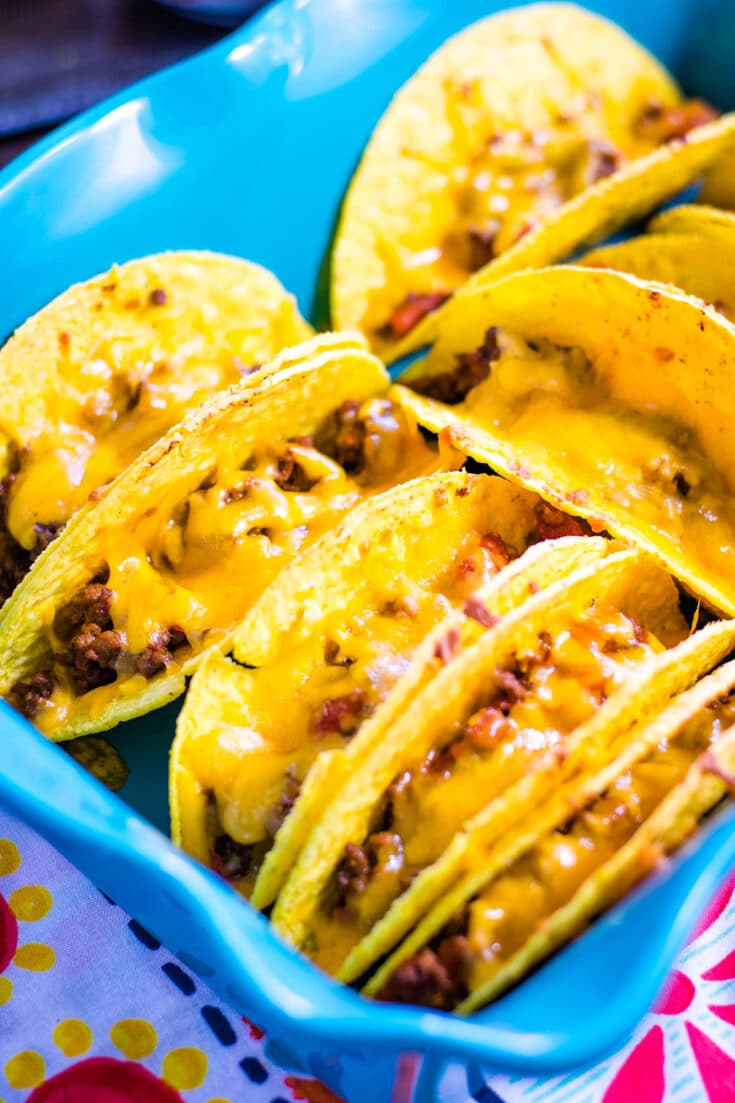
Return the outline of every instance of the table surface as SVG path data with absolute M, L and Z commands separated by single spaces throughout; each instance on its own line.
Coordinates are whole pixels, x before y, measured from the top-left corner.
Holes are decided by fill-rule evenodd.
M 55 124 L 147 74 L 206 48 L 226 33 L 223 29 L 192 22 L 149 0 L 36 0 L 32 3 L 18 1 L 1 5 L 2 31 L 0 38 L 0 166 L 4 165 Z

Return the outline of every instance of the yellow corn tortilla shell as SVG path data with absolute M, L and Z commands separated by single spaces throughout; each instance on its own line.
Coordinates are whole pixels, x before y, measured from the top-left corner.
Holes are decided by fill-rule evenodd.
M 238 663 L 255 667 L 266 666 L 281 654 L 306 642 L 330 619 L 374 607 L 377 592 L 402 594 L 404 585 L 435 585 L 439 571 L 449 569 L 463 535 L 474 527 L 500 536 L 506 545 L 520 554 L 527 548 L 523 564 L 555 562 L 555 545 L 560 558 L 571 565 L 604 554 L 609 545 L 599 539 L 569 537 L 528 546 L 536 524 L 534 508 L 539 502 L 538 496 L 497 477 L 483 475 L 473 478 L 462 472 L 413 483 L 413 489 L 402 494 L 398 490 L 384 494 L 363 511 L 373 535 L 380 534 L 365 547 L 364 538 L 355 539 L 350 520 L 302 554 L 281 575 L 250 611 L 233 633 L 233 655 Z M 511 586 L 518 560 L 512 560 L 501 572 L 504 585 Z M 421 557 L 414 553 L 410 541 L 419 538 L 426 541 Z M 427 529 L 433 524 L 442 537 L 431 542 Z M 520 591 L 509 599 L 514 606 L 521 600 Z M 424 518 L 413 516 L 421 502 Z M 405 519 L 395 511 L 406 508 Z M 447 489 L 447 500 L 440 488 Z M 450 586 L 449 578 L 441 586 Z
M 436 260 L 434 254 L 462 215 L 459 192 L 470 174 L 502 163 L 487 153 L 491 141 L 499 135 L 544 134 L 551 140 L 573 147 L 576 140 L 610 141 L 625 158 L 636 158 L 654 149 L 655 141 L 637 132 L 636 124 L 646 106 L 654 102 L 665 108 L 679 103 L 680 93 L 662 66 L 617 26 L 571 3 L 538 3 L 498 14 L 475 23 L 444 43 L 397 93 L 373 134 L 346 197 L 333 258 L 332 310 L 335 327 L 361 328 L 381 352 L 387 347 L 374 332 L 409 291 L 453 290 L 467 279 L 468 269 L 445 255 Z M 530 204 L 530 218 L 545 217 L 541 201 L 519 186 L 508 194 L 512 203 Z M 539 156 L 539 173 L 550 163 L 546 151 Z M 481 165 L 476 160 L 481 150 L 486 152 Z M 570 187 L 585 187 L 581 179 Z
M 364 993 L 375 996 L 398 965 L 425 945 L 463 903 L 526 849 L 569 817 L 569 809 L 582 803 L 589 792 L 595 795 L 625 768 L 619 758 L 622 743 L 624 756 L 639 757 L 656 745 L 670 729 L 655 716 L 731 651 L 735 640 L 735 622 L 717 622 L 695 633 L 681 644 L 650 659 L 615 698 L 612 708 L 603 707 L 567 740 L 567 757 L 527 776 L 473 818 L 434 864 L 426 868 L 345 961 L 337 976 L 346 983 L 355 981 L 402 939 L 408 935 L 365 984 Z M 719 694 L 720 689 L 705 689 L 703 681 L 693 691 L 697 709 Z M 730 664 L 729 683 L 735 681 L 735 665 Z M 530 823 L 527 814 L 529 806 L 537 810 Z M 673 706 L 681 715 L 683 696 Z M 714 686 L 723 683 L 717 672 Z
M 570 617 L 604 595 L 617 608 L 639 615 L 638 599 L 641 595 L 651 613 L 646 626 L 670 644 L 687 633 L 678 611 L 677 591 L 671 579 L 632 550 L 614 552 L 602 561 L 584 566 L 563 580 L 549 586 L 517 608 L 508 611 L 503 620 L 481 635 L 446 667 L 438 672 L 423 692 L 412 699 L 393 723 L 390 736 L 371 748 L 328 807 L 305 845 L 277 901 L 272 916 L 273 925 L 288 939 L 307 952 L 315 930 L 324 889 L 347 843 L 365 839 L 373 812 L 391 780 L 410 763 L 423 758 L 429 749 L 473 711 L 473 704 L 487 692 L 487 675 L 517 650 L 531 647 L 539 632 Z M 335 947 L 335 971 L 341 964 Z M 497 611 L 492 601 L 484 599 L 491 611 Z
M 637 159 L 567 202 L 550 218 L 536 226 L 515 245 L 469 278 L 458 293 L 434 313 L 426 317 L 399 343 L 383 356 L 389 363 L 433 341 L 441 330 L 456 327 L 465 310 L 464 297 L 511 275 L 529 269 L 538 269 L 567 259 L 581 249 L 602 241 L 626 225 L 639 219 L 692 184 L 719 155 L 735 146 L 735 112 L 702 126 L 688 134 L 686 141 L 675 139 L 646 156 Z
M 728 210 L 735 210 L 735 151 L 729 148 L 715 162 L 706 175 L 698 201 L 711 206 Z
M 366 399 L 385 393 L 388 381 L 384 367 L 365 351 L 362 339 L 325 335 L 281 354 L 265 374 L 249 377 L 240 384 L 209 399 L 147 451 L 72 519 L 62 535 L 45 550 L 0 613 L 0 693 L 7 694 L 16 681 L 44 668 L 49 656 L 48 632 L 56 613 L 105 565 L 105 551 L 134 553 L 137 527 L 146 535 L 150 524 L 198 488 L 218 465 L 230 470 L 242 465 L 253 448 L 264 442 L 301 436 L 312 432 L 339 403 L 350 398 Z M 38 726 L 56 740 L 99 731 L 163 705 L 183 692 L 185 681 L 201 660 L 200 650 L 147 681 L 140 674 L 76 698 L 73 720 L 56 717 L 53 727 L 44 728 L 44 713 L 37 718 Z M 223 578 L 222 585 L 237 586 L 232 595 L 232 621 L 207 634 L 210 645 L 225 648 L 229 633 L 252 601 L 259 597 L 258 580 Z M 144 611 L 159 614 L 158 602 L 168 599 L 165 584 L 150 595 L 138 595 Z M 171 614 L 165 623 L 177 623 Z
M 653 233 L 686 233 L 709 234 L 716 239 L 720 238 L 721 232 L 730 233 L 735 227 L 735 213 L 704 204 L 681 204 L 662 211 L 651 220 L 647 229 Z
M 731 275 L 735 267 L 735 216 L 725 212 L 717 212 L 705 207 L 690 206 L 685 208 L 675 208 L 652 220 L 648 233 L 632 239 L 595 250 L 579 260 L 580 265 L 626 272 L 646 280 L 673 285 L 710 304 L 731 321 L 735 321 L 735 296 Z
M 4 396 L 0 413 L 0 479 L 11 467 L 14 455 L 21 457 L 21 470 L 10 490 L 7 515 L 9 531 L 22 546 L 32 550 L 35 540 L 34 523 L 64 522 L 85 503 L 90 492 L 110 481 L 145 449 L 213 393 L 235 383 L 283 349 L 306 340 L 313 331 L 300 316 L 294 300 L 268 270 L 239 258 L 204 252 L 173 252 L 136 259 L 70 288 L 22 325 L 0 351 L 0 387 Z
M 309 831 L 341 779 L 383 738 L 410 700 L 433 677 L 440 664 L 434 653 L 437 639 L 465 620 L 460 612 L 446 616 L 469 592 L 466 585 L 456 586 L 456 570 L 469 538 L 493 531 L 518 550 L 525 546 L 534 527 L 537 497 L 496 477 L 453 473 L 415 481 L 365 502 L 279 574 L 233 634 L 234 658 L 251 670 L 213 654 L 195 675 L 178 722 L 171 764 L 171 799 L 174 839 L 201 860 L 207 860 L 207 794 L 212 792 L 224 809 L 223 829 L 241 843 L 262 840 L 264 819 L 279 797 L 286 768 L 294 766 L 307 783 L 279 831 L 254 884 L 250 878 L 237 885 L 261 909 L 274 901 Z M 527 555 L 511 562 L 480 593 L 502 588 L 504 607 L 512 608 L 527 598 L 529 581 L 542 585 L 606 554 L 611 544 L 599 538 L 567 538 L 534 546 Z M 310 713 L 327 697 L 343 694 L 368 679 L 377 695 L 378 707 L 349 739 L 324 736 L 317 742 L 309 732 Z M 343 675 L 336 669 L 325 687 L 319 679 L 328 673 L 323 654 L 326 640 L 340 641 L 353 662 Z M 377 614 L 389 601 L 410 600 L 414 615 L 385 619 Z M 481 627 L 471 620 L 466 635 L 471 638 Z
M 635 541 L 705 601 L 725 613 L 735 613 L 735 593 L 729 548 L 735 546 L 735 516 L 729 503 L 735 482 L 735 391 L 730 384 L 735 352 L 735 328 L 716 311 L 672 288 L 646 283 L 626 274 L 571 266 L 519 274 L 463 299 L 463 311 L 448 321 L 427 359 L 411 369 L 411 379 L 453 368 L 458 354 L 480 345 L 488 326 L 498 326 L 528 342 L 549 341 L 554 348 L 582 349 L 592 367 L 582 410 L 571 374 L 558 368 L 548 347 L 535 359 L 513 361 L 505 384 L 501 359 L 492 364 L 489 378 L 472 390 L 460 405 L 449 406 L 403 391 L 400 400 L 413 410 L 419 422 L 436 431 L 446 428 L 452 444 L 567 511 L 590 518 L 616 536 Z M 659 462 L 684 470 L 690 485 L 685 507 L 649 472 Z

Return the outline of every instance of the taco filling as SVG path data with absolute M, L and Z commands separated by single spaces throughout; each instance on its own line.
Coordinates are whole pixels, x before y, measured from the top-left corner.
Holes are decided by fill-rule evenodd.
M 554 631 L 538 632 L 535 647 L 514 652 L 503 664 L 488 674 L 484 702 L 458 727 L 395 777 L 375 809 L 371 833 L 360 842 L 348 843 L 322 895 L 308 952 L 326 971 L 333 972 L 351 949 L 374 925 L 421 871 L 437 859 L 464 823 L 531 770 L 564 753 L 565 739 L 589 718 L 626 680 L 630 671 L 663 646 L 635 619 L 607 605 L 592 608 Z
M 405 479 L 435 470 L 441 463 L 437 454 L 397 404 L 377 397 L 363 403 L 345 401 L 312 438 L 271 442 L 255 448 L 242 462 L 224 462 L 206 477 L 197 490 L 176 501 L 164 500 L 131 523 L 105 528 L 95 549 L 96 567 L 87 584 L 55 614 L 47 630 L 47 656 L 42 668 L 14 684 L 8 699 L 49 735 L 72 718 L 78 699 L 94 712 L 105 707 L 113 697 L 138 691 L 146 682 L 223 639 L 282 566 L 362 499 Z
M 712 703 L 630 768 L 621 773 L 607 789 L 515 862 L 455 915 L 428 945 L 400 963 L 381 989 L 378 998 L 451 1010 L 493 980 L 556 910 L 568 903 L 583 884 L 624 846 L 665 797 L 685 777 L 691 765 L 735 723 L 735 696 L 729 695 Z M 642 856 L 631 880 L 638 881 L 662 855 L 654 853 Z
M 677 358 L 676 341 L 646 350 L 651 372 L 660 372 L 648 387 L 647 368 L 633 362 L 612 368 L 600 358 L 594 362 L 581 347 L 562 346 L 543 337 L 527 340 L 503 328 L 489 328 L 480 347 L 457 355 L 446 370 L 410 380 L 413 391 L 452 408 L 435 417 L 438 406 L 414 402 L 418 418 L 435 430 L 443 428 L 449 442 L 557 501 L 557 505 L 597 520 L 616 535 L 630 537 L 629 525 L 649 536 L 658 553 L 664 541 L 687 555 L 687 570 L 698 572 L 697 584 L 707 579 L 723 593 L 731 588 L 735 525 L 732 503 L 733 484 L 726 474 L 727 457 L 715 440 L 719 427 L 705 440 L 691 413 L 674 377 L 670 387 L 664 384 L 666 366 Z M 651 310 L 655 312 L 664 293 L 652 289 L 645 292 Z M 681 563 L 666 559 L 671 570 L 681 575 Z M 611 336 L 610 357 L 615 357 L 617 348 Z M 640 385 L 633 375 L 640 370 Z

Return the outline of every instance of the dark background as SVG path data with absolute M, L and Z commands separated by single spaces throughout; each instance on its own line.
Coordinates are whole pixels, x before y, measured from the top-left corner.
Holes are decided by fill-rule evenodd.
M 189 21 L 150 0 L 0 0 L 0 166 L 4 164 L 55 124 L 139 78 L 194 53 L 219 40 L 224 30 Z

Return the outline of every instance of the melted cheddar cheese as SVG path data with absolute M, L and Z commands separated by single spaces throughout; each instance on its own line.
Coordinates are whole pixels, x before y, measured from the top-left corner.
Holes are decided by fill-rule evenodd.
M 360 328 L 388 340 L 399 338 L 411 329 L 426 310 L 412 316 L 418 296 L 453 292 L 473 273 L 510 248 L 534 226 L 550 217 L 563 203 L 623 163 L 623 154 L 610 143 L 596 139 L 595 132 L 605 132 L 598 119 L 581 112 L 578 118 L 563 119 L 533 131 L 510 129 L 470 140 L 465 133 L 466 149 L 458 152 L 456 165 L 447 173 L 446 187 L 434 225 L 429 224 L 411 251 L 394 252 L 386 246 L 381 253 L 387 276 L 385 285 L 371 293 L 367 312 Z M 457 121 L 472 102 L 474 88 L 467 84 L 450 89 L 458 99 Z
M 732 508 L 732 487 L 691 429 L 666 414 L 653 403 L 635 410 L 620 397 L 611 395 L 580 349 L 561 349 L 544 340 L 530 344 L 502 330 L 497 339 L 501 352 L 487 378 L 469 391 L 460 410 L 511 443 L 526 469 L 545 472 L 546 483 L 564 485 L 573 471 L 577 508 L 593 505 L 600 486 L 605 501 L 636 517 L 636 525 L 658 531 L 678 545 L 696 547 L 703 571 L 716 578 L 729 578 L 735 549 L 735 513 Z M 671 349 L 658 349 L 662 361 L 675 355 Z
M 594 714 L 604 700 L 624 685 L 632 670 L 662 646 L 641 630 L 641 626 L 615 609 L 601 607 L 578 618 L 553 634 L 541 634 L 537 653 L 512 655 L 503 668 L 488 673 L 487 704 L 468 718 L 463 728 L 452 732 L 420 762 L 415 762 L 394 780 L 376 814 L 374 833 L 362 842 L 362 849 L 370 856 L 371 871 L 356 891 L 340 889 L 334 877 L 314 922 L 315 944 L 310 956 L 328 972 L 333 972 L 353 946 L 370 930 L 419 872 L 438 858 L 462 825 L 518 780 L 563 750 L 565 739 Z

